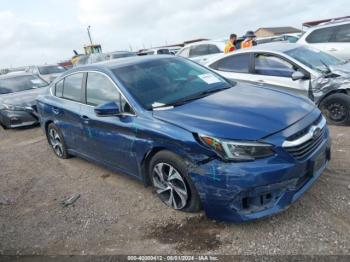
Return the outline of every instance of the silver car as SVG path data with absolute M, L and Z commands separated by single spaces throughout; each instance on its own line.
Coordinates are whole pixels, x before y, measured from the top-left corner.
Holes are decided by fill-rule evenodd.
M 27 70 L 26 71 L 32 74 L 36 74 L 49 83 L 51 82 L 58 76 L 66 70 L 65 68 L 56 64 L 57 65 L 53 65 L 33 66 L 29 66 Z
M 36 75 L 20 72 L 0 76 L 0 124 L 5 128 L 13 128 L 33 125 L 39 123 L 36 107 L 36 98 L 48 92 L 48 83 Z
M 252 82 L 266 86 L 267 83 L 272 88 L 281 90 L 308 97 L 318 105 L 325 115 L 330 123 L 342 125 L 350 125 L 350 65 L 345 61 L 318 50 L 311 47 L 290 43 L 269 43 L 233 52 L 227 55 L 218 55 L 207 61 L 206 65 L 228 79 L 242 80 Z

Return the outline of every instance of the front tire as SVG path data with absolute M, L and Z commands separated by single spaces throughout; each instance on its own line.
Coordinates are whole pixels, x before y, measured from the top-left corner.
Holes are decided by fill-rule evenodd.
M 331 95 L 327 97 L 321 102 L 320 107 L 322 113 L 326 116 L 327 120 L 330 124 L 339 125 L 350 125 L 350 96 L 347 95 L 342 93 L 337 93 Z
M 152 159 L 149 166 L 149 175 L 156 193 L 163 203 L 174 209 L 189 212 L 197 212 L 201 210 L 200 198 L 192 181 L 188 175 L 187 168 L 183 161 L 180 157 L 169 151 L 159 151 Z
M 70 155 L 68 153 L 66 145 L 62 134 L 58 128 L 55 124 L 52 123 L 48 125 L 47 130 L 47 135 L 48 141 L 54 152 L 59 158 L 66 159 L 70 157 Z

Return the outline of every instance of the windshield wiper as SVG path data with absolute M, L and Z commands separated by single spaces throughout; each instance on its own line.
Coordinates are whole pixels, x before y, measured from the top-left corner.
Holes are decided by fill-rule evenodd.
M 152 108 L 156 108 L 167 107 L 173 106 L 177 106 L 182 105 L 191 101 L 199 99 L 209 95 L 210 94 L 215 93 L 229 88 L 232 86 L 226 86 L 226 87 L 211 89 L 201 92 L 195 94 L 181 99 L 175 101 L 170 103 L 155 107 Z

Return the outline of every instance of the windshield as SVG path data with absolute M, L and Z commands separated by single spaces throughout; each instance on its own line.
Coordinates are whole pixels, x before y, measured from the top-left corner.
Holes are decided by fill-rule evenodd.
M 305 65 L 315 70 L 322 71 L 320 72 L 325 72 L 329 71 L 327 67 L 329 66 L 342 64 L 346 62 L 345 61 L 323 52 L 309 47 L 300 47 L 284 52 Z
M 40 74 L 45 75 L 50 74 L 61 73 L 65 71 L 64 67 L 60 66 L 42 66 L 38 68 L 40 73 Z
M 30 75 L 26 76 L 21 76 L 13 77 L 5 79 L 0 79 L 0 94 L 4 94 L 17 92 L 34 89 L 44 87 L 48 85 L 45 81 L 38 77 L 33 75 Z
M 203 93 L 208 92 L 213 92 L 218 91 L 223 88 L 229 88 L 233 84 L 229 84 L 225 79 L 205 68 L 185 59 L 175 58 L 165 58 L 153 60 L 114 69 L 114 73 L 118 78 L 141 105 L 148 109 L 174 104 L 179 101 L 183 101 L 189 98 L 193 99 L 203 97 Z

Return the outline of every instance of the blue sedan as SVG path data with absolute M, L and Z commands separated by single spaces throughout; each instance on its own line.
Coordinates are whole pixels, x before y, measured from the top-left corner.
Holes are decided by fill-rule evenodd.
M 171 208 L 189 212 L 196 212 L 203 208 L 209 218 L 237 222 L 260 218 L 280 212 L 298 199 L 311 186 L 324 170 L 330 158 L 329 132 L 324 118 L 312 102 L 304 98 L 248 83 L 229 81 L 212 71 L 184 58 L 169 56 L 147 56 L 121 59 L 72 69 L 64 73 L 50 85 L 50 94 L 40 97 L 37 102 L 41 125 L 55 154 L 61 158 L 78 156 L 103 165 L 119 173 L 127 174 L 154 188 L 161 201 Z

